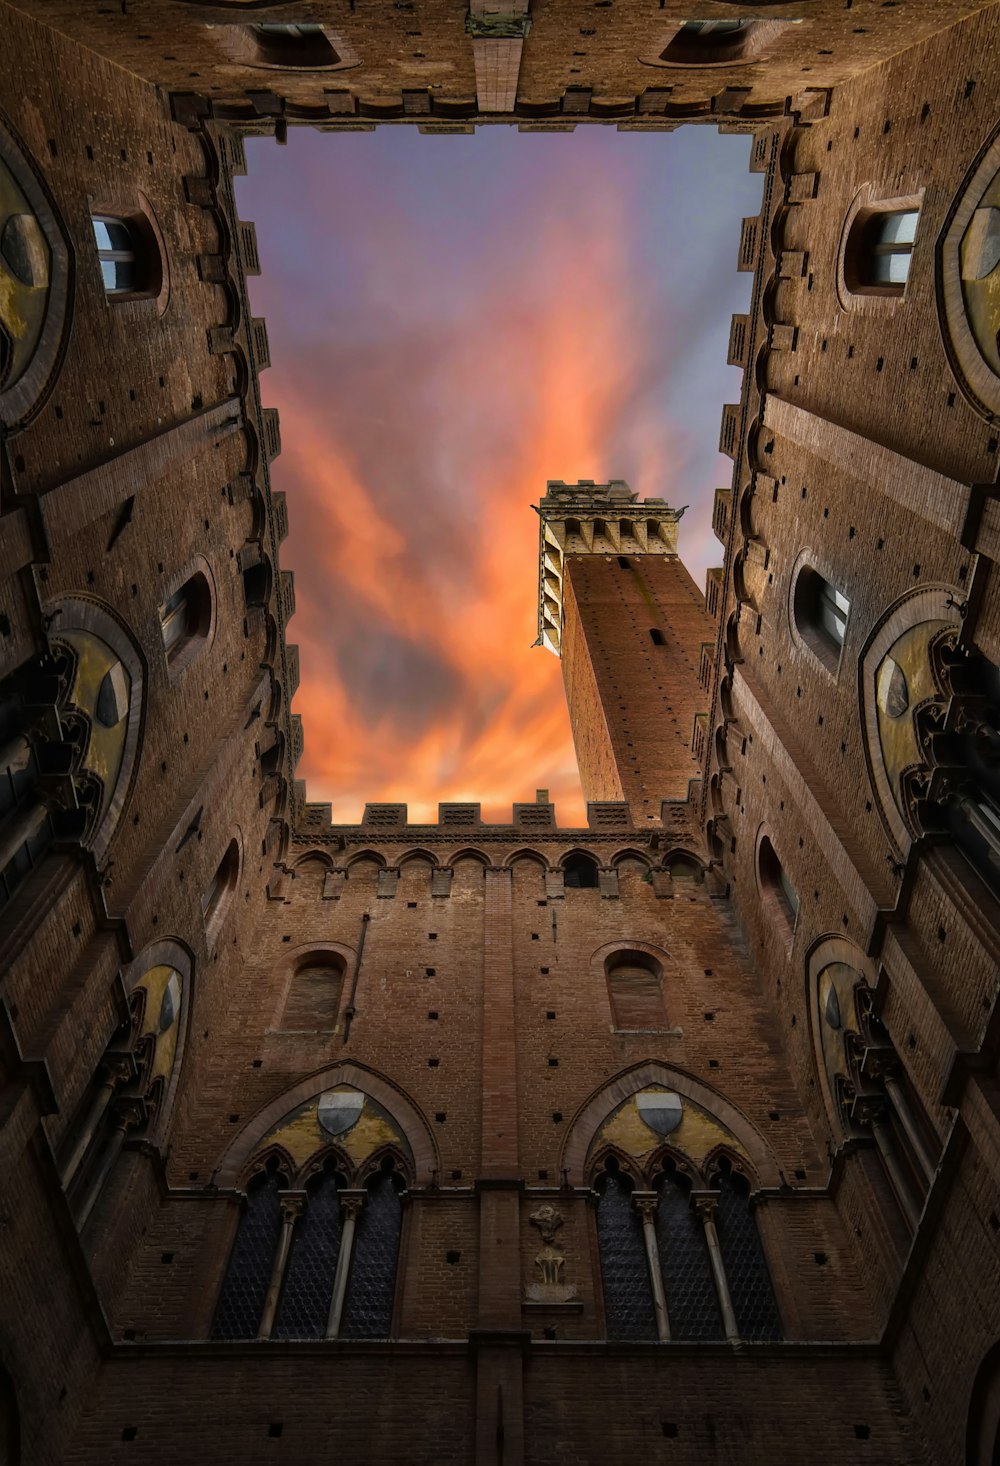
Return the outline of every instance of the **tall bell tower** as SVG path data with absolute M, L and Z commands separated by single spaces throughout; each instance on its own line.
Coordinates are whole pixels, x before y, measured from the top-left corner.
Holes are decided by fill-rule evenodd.
M 713 639 L 714 627 L 701 594 L 677 554 L 677 526 L 682 513 L 656 497 L 640 500 L 623 480 L 607 483 L 550 481 L 540 505 L 539 594 L 539 643 L 560 656 L 581 780 L 587 800 L 627 800 L 636 825 L 658 824 L 663 799 L 683 799 L 699 770 L 691 751 L 692 723 L 707 701 L 697 676 L 701 643 Z

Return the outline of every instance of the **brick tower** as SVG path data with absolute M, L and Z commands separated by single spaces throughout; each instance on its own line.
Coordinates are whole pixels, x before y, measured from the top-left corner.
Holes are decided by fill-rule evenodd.
M 714 638 L 714 627 L 701 595 L 677 554 L 677 525 L 682 513 L 656 497 L 640 500 L 624 481 L 564 483 L 550 480 L 540 505 L 539 642 L 560 656 L 584 795 L 591 801 L 626 800 L 637 825 L 658 821 L 663 799 L 686 799 L 689 781 L 700 774 L 691 747 L 691 727 L 706 703 L 697 672 L 700 646 Z

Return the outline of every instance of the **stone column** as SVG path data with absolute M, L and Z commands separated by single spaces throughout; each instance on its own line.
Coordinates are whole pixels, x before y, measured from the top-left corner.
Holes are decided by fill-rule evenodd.
M 911 1107 L 907 1096 L 899 1080 L 893 1072 L 887 1070 L 883 1077 L 883 1084 L 886 1094 L 910 1144 L 929 1186 L 934 1177 L 937 1167 L 928 1149 Z
M 729 1289 L 715 1221 L 717 1198 L 713 1195 L 700 1194 L 692 1199 L 696 1212 L 703 1225 L 712 1273 L 720 1309 L 725 1336 L 729 1343 L 738 1343 L 741 1339 Z
M 134 1065 L 131 1055 L 123 1055 L 112 1061 L 106 1059 L 102 1065 L 104 1077 L 95 1095 L 80 1132 L 61 1170 L 61 1178 L 64 1188 L 68 1188 L 80 1166 L 115 1093 L 134 1076 Z
M 641 1216 L 646 1256 L 653 1297 L 658 1337 L 660 1341 L 669 1341 L 671 1335 L 656 1232 L 655 1220 L 658 1197 L 655 1192 L 633 1192 L 633 1201 Z
M 88 1221 L 121 1153 L 128 1132 L 139 1127 L 145 1119 L 145 1108 L 141 1100 L 133 1097 L 117 1100 L 112 1113 L 113 1129 L 96 1171 L 87 1186 L 75 1210 L 78 1229 L 82 1232 Z
M 257 1337 L 261 1339 L 269 1339 L 274 1325 L 282 1285 L 290 1251 L 294 1224 L 304 1211 L 307 1199 L 305 1191 L 289 1191 L 279 1194 L 282 1214 L 282 1227 L 269 1285 L 265 1300 Z
M 337 1339 L 339 1335 L 353 1250 L 357 1219 L 367 1195 L 363 1190 L 349 1190 L 340 1192 L 340 1202 L 343 1214 L 341 1240 L 335 1274 L 334 1285 L 326 1332 L 326 1339 Z

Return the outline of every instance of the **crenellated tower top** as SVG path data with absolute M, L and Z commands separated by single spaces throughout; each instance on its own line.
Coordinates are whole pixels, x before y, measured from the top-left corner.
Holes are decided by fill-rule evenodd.
M 535 508 L 540 517 L 539 566 L 539 643 L 560 656 L 563 632 L 563 565 L 567 555 L 594 556 L 629 556 L 642 555 L 677 556 L 677 524 L 685 509 L 673 509 L 661 497 L 640 500 L 625 481 L 615 480 L 604 483 L 585 480 L 570 484 L 559 481 L 547 481 L 547 494 Z

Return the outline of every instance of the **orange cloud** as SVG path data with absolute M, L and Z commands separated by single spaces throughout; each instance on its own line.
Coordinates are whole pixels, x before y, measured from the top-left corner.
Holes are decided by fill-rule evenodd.
M 285 450 L 272 471 L 276 485 L 288 490 L 291 531 L 282 562 L 295 570 L 299 609 L 289 634 L 301 644 L 302 681 L 294 705 L 305 721 L 305 753 L 299 769 L 312 800 L 330 800 L 336 823 L 357 820 L 366 801 L 406 801 L 410 819 L 435 819 L 438 801 L 478 800 L 490 819 L 506 820 L 512 800 L 533 800 L 535 787 L 548 787 L 562 825 L 583 823 L 585 818 L 558 662 L 535 647 L 538 520 L 528 507 L 544 493 L 547 478 L 608 478 L 623 471 L 608 455 L 625 399 L 641 390 L 648 346 L 643 304 L 630 273 L 621 189 L 609 180 L 588 179 L 577 208 L 554 217 L 529 239 L 520 265 L 511 271 L 483 250 L 480 286 L 460 320 L 427 323 L 416 350 L 411 322 L 372 345 L 364 340 L 349 363 L 300 351 L 284 368 L 277 350 L 265 397 L 280 409 Z M 632 459 L 662 473 L 669 445 L 663 429 L 638 423 L 630 446 Z M 391 267 L 392 247 L 383 237 L 377 264 L 380 281 Z M 658 478 L 647 491 L 664 491 Z

